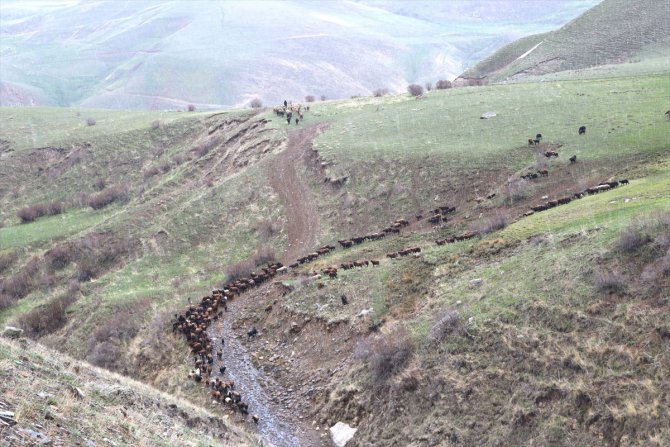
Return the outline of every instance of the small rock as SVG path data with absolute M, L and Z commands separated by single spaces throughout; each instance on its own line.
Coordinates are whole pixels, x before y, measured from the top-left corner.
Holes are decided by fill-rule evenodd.
M 337 447 L 344 447 L 349 440 L 353 437 L 357 429 L 353 428 L 347 424 L 342 422 L 337 422 L 334 426 L 330 428 L 330 432 L 331 438 Z
M 45 434 L 28 429 L 19 429 L 18 431 L 23 434 L 28 435 L 36 443 L 32 445 L 43 446 L 49 446 L 53 445 L 52 439 Z
M 478 278 L 471 280 L 469 283 L 471 287 L 478 287 L 482 285 L 484 281 L 480 278 Z

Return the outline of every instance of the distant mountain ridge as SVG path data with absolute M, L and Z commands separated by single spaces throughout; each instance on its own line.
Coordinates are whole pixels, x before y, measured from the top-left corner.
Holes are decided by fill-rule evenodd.
M 0 27 L 0 105 L 39 105 L 155 109 L 183 108 L 191 103 L 200 108 L 244 105 L 257 96 L 265 103 L 278 103 L 286 98 L 300 100 L 306 95 L 338 98 L 368 94 L 380 86 L 401 92 L 409 82 L 424 83 L 457 76 L 465 67 L 520 36 L 556 28 L 594 4 L 598 0 L 571 0 L 558 4 L 536 0 L 475 3 L 461 0 L 446 2 L 380 2 L 376 1 L 320 2 L 292 1 L 165 2 L 142 0 L 127 2 L 105 1 L 17 2 L 9 0 L 2 3 Z M 524 20 L 523 13 L 533 14 L 533 20 Z
M 540 75 L 562 71 L 580 69 L 609 64 L 629 63 L 642 57 L 670 55 L 670 2 L 649 0 L 605 0 L 558 30 L 526 37 L 505 46 L 463 73 L 461 77 L 465 79 L 478 78 L 486 78 L 491 81 L 511 80 L 532 75 Z M 667 67 L 670 71 L 670 59 Z

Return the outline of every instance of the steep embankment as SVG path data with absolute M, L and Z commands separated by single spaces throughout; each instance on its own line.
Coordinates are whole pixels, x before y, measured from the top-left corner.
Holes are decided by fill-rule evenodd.
M 663 58 L 667 60 L 670 30 L 670 7 L 667 2 L 658 2 L 643 0 L 626 1 L 622 0 L 605 0 L 557 31 L 528 37 L 507 45 L 462 74 L 461 79 L 484 78 L 492 82 L 563 71 L 580 69 L 609 64 L 624 64 L 645 59 Z
M 142 445 L 167 446 L 171 445 L 200 446 L 203 442 L 213 446 L 260 446 L 261 442 L 258 438 L 230 424 L 219 416 L 143 384 L 92 366 L 25 340 L 14 342 L 0 337 L 0 416 L 0 437 L 6 445 L 18 446 L 41 445 Z

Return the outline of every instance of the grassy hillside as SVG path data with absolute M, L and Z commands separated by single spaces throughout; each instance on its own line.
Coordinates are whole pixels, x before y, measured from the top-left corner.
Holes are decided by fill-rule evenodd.
M 462 74 L 462 78 L 486 78 L 490 81 L 512 80 L 534 75 L 542 75 L 569 70 L 577 70 L 601 65 L 637 63 L 647 60 L 658 66 L 656 73 L 667 70 L 668 47 L 670 30 L 670 7 L 664 2 L 605 0 L 558 30 L 525 38 L 507 45 Z
M 661 445 L 667 441 L 667 302 L 667 247 L 670 150 L 663 98 L 670 95 L 668 74 L 629 76 L 621 73 L 608 79 L 570 79 L 434 91 L 419 100 L 403 95 L 313 103 L 298 127 L 263 111 L 169 113 L 3 108 L 0 161 L 0 322 L 20 324 L 32 338 L 82 360 L 137 378 L 218 411 L 199 386 L 186 377 L 192 364 L 186 343 L 172 334 L 173 315 L 228 279 L 243 260 L 258 263 L 348 237 L 379 231 L 401 217 L 412 221 L 399 235 L 329 254 L 240 299 L 239 308 L 229 314 L 235 331 L 256 324 L 261 334 L 259 340 L 239 340 L 253 355 L 253 361 L 298 399 L 290 411 L 325 428 L 342 419 L 360 428 L 353 445 L 390 445 L 395 438 L 425 444 L 501 445 L 512 439 L 515 444 L 562 445 Z M 305 218 L 288 198 L 281 160 L 298 146 L 297 157 L 289 160 L 315 213 L 316 223 L 297 251 L 293 225 Z M 631 184 L 523 218 L 531 206 L 575 193 L 606 180 L 629 178 Z M 310 271 L 356 259 L 380 260 L 379 267 L 339 271 L 337 279 L 309 279 Z M 62 211 L 23 224 L 17 213 L 32 205 L 62 203 Z M 458 208 L 444 226 L 426 222 L 431 209 L 447 204 Z M 482 238 L 438 246 L 435 241 L 467 230 L 478 231 Z M 420 245 L 421 254 L 391 261 L 385 254 Z M 621 249 L 620 239 L 625 232 L 639 233 L 633 249 Z M 546 169 L 548 176 L 524 181 L 520 175 Z M 116 199 L 106 206 L 92 207 L 103 194 Z M 538 147 L 526 143 L 539 132 L 544 136 Z M 487 110 L 498 114 L 490 120 L 479 119 Z M 556 150 L 559 157 L 548 159 L 542 152 Z
M 0 357 L 2 384 L 2 412 L 10 411 L 16 424 L 0 427 L 3 443 L 10 445 L 38 445 L 50 443 L 57 445 L 83 445 L 88 444 L 154 446 L 182 445 L 187 446 L 261 446 L 260 440 L 213 414 L 140 383 L 78 361 L 23 339 L 19 344 L 0 337 Z

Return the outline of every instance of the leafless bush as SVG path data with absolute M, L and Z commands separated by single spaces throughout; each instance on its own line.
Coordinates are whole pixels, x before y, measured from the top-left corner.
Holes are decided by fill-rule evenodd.
M 33 290 L 37 284 L 37 277 L 40 270 L 40 262 L 38 257 L 34 256 L 21 269 L 18 273 L 0 282 L 0 294 L 4 294 L 16 300 L 23 298 Z
M 112 266 L 120 262 L 128 256 L 134 249 L 137 241 L 122 239 L 108 239 L 101 241 L 94 238 L 90 238 L 81 242 L 78 248 L 76 279 L 81 282 L 87 281 L 100 276 Z
M 199 158 L 205 156 L 211 149 L 217 146 L 220 142 L 220 137 L 216 136 L 211 136 L 205 141 L 200 143 L 189 151 L 193 153 Z
M 438 80 L 438 81 L 435 86 L 436 89 L 449 89 L 453 87 L 453 85 L 451 81 L 445 80 Z
M 407 90 L 412 96 L 420 96 L 422 95 L 424 91 L 423 87 L 417 84 L 412 84 L 408 85 Z
M 196 110 L 196 109 L 195 105 L 191 104 L 190 104 L 187 106 L 187 110 L 190 112 L 192 112 Z
M 280 229 L 280 227 L 278 223 L 270 219 L 264 219 L 257 222 L 255 226 L 256 231 L 261 238 L 261 239 L 266 240 L 270 238 L 274 235 L 278 233 Z
M 611 272 L 601 271 L 596 273 L 595 278 L 595 284 L 597 289 L 602 292 L 612 293 L 617 292 L 623 292 L 627 287 L 627 282 L 625 276 L 617 272 Z
M 462 333 L 465 328 L 465 323 L 459 311 L 451 309 L 446 312 L 442 317 L 437 320 L 430 330 L 427 339 L 430 343 L 439 343 L 445 340 L 449 335 Z
M 57 245 L 45 253 L 44 258 L 48 269 L 52 271 L 59 270 L 67 266 L 74 258 L 76 256 L 73 249 L 73 246 L 67 243 Z
M 390 91 L 386 88 L 379 88 L 375 90 L 374 91 L 373 93 L 374 97 L 382 97 L 388 94 L 389 92 Z
M 158 166 L 152 166 L 143 171 L 143 176 L 144 180 L 148 180 L 148 179 L 161 173 L 161 171 Z
M 93 185 L 93 188 L 98 191 L 100 191 L 104 190 L 107 185 L 107 181 L 105 178 L 99 177 L 101 178 L 96 179 Z
M 0 311 L 8 308 L 12 306 L 16 303 L 17 299 L 9 295 L 2 292 L 0 292 Z
M 96 125 L 97 122 L 95 118 L 89 117 L 88 119 L 87 117 L 86 123 L 88 126 L 92 126 Z
M 258 98 L 254 98 L 250 103 L 250 107 L 256 109 L 262 108 L 263 106 L 263 105 L 262 101 Z
M 475 224 L 474 232 L 478 234 L 483 235 L 488 234 L 505 228 L 508 224 L 508 219 L 503 215 L 495 215 L 495 216 L 485 219 L 482 221 Z
M 615 243 L 615 250 L 627 253 L 632 253 L 636 252 L 641 248 L 653 242 L 654 251 L 663 252 L 666 247 L 670 244 L 670 212 L 664 213 L 657 213 L 637 219 L 621 232 Z
M 189 159 L 187 155 L 183 154 L 177 154 L 172 157 L 172 159 L 173 163 L 178 166 L 179 165 L 183 164 L 185 162 Z
M 129 201 L 129 191 L 126 185 L 119 184 L 108 188 L 90 197 L 88 205 L 95 210 L 101 209 L 116 201 L 123 203 Z
M 253 260 L 246 260 L 227 266 L 224 270 L 225 274 L 228 281 L 234 281 L 244 277 L 248 277 L 251 272 L 255 269 L 256 265 Z
M 161 125 L 160 121 L 158 120 L 156 120 L 151 123 L 152 130 L 153 129 L 155 130 L 160 129 Z
M 255 266 L 259 266 L 267 264 L 276 262 L 276 255 L 274 250 L 270 247 L 264 246 L 260 246 L 257 250 L 252 259 Z
M 23 223 L 33 222 L 40 217 L 47 215 L 56 215 L 62 213 L 63 205 L 61 202 L 54 202 L 46 204 L 35 204 L 19 209 L 16 213 Z
M 532 186 L 530 182 L 525 179 L 518 178 L 513 180 L 508 185 L 508 199 L 512 204 L 520 201 L 530 197 L 531 190 Z
M 8 252 L 0 254 L 0 273 L 1 273 L 10 268 L 18 259 L 19 255 L 17 251 L 8 251 Z
M 66 308 L 76 300 L 75 295 L 65 294 L 49 301 L 20 316 L 17 322 L 19 327 L 23 328 L 27 335 L 34 337 L 39 337 L 55 331 L 64 326 L 67 320 L 66 312 Z
M 433 87 L 433 86 L 431 82 L 427 82 L 426 81 L 425 86 L 426 91 L 431 91 Z
M 313 102 L 315 101 L 315 97 L 312 95 L 308 95 L 305 97 L 305 101 L 308 102 Z
M 365 343 L 357 349 L 359 356 L 366 361 L 372 376 L 374 386 L 381 386 L 392 376 L 403 369 L 410 359 L 415 351 L 415 347 L 406 330 L 402 329 L 393 333 L 382 335 Z

